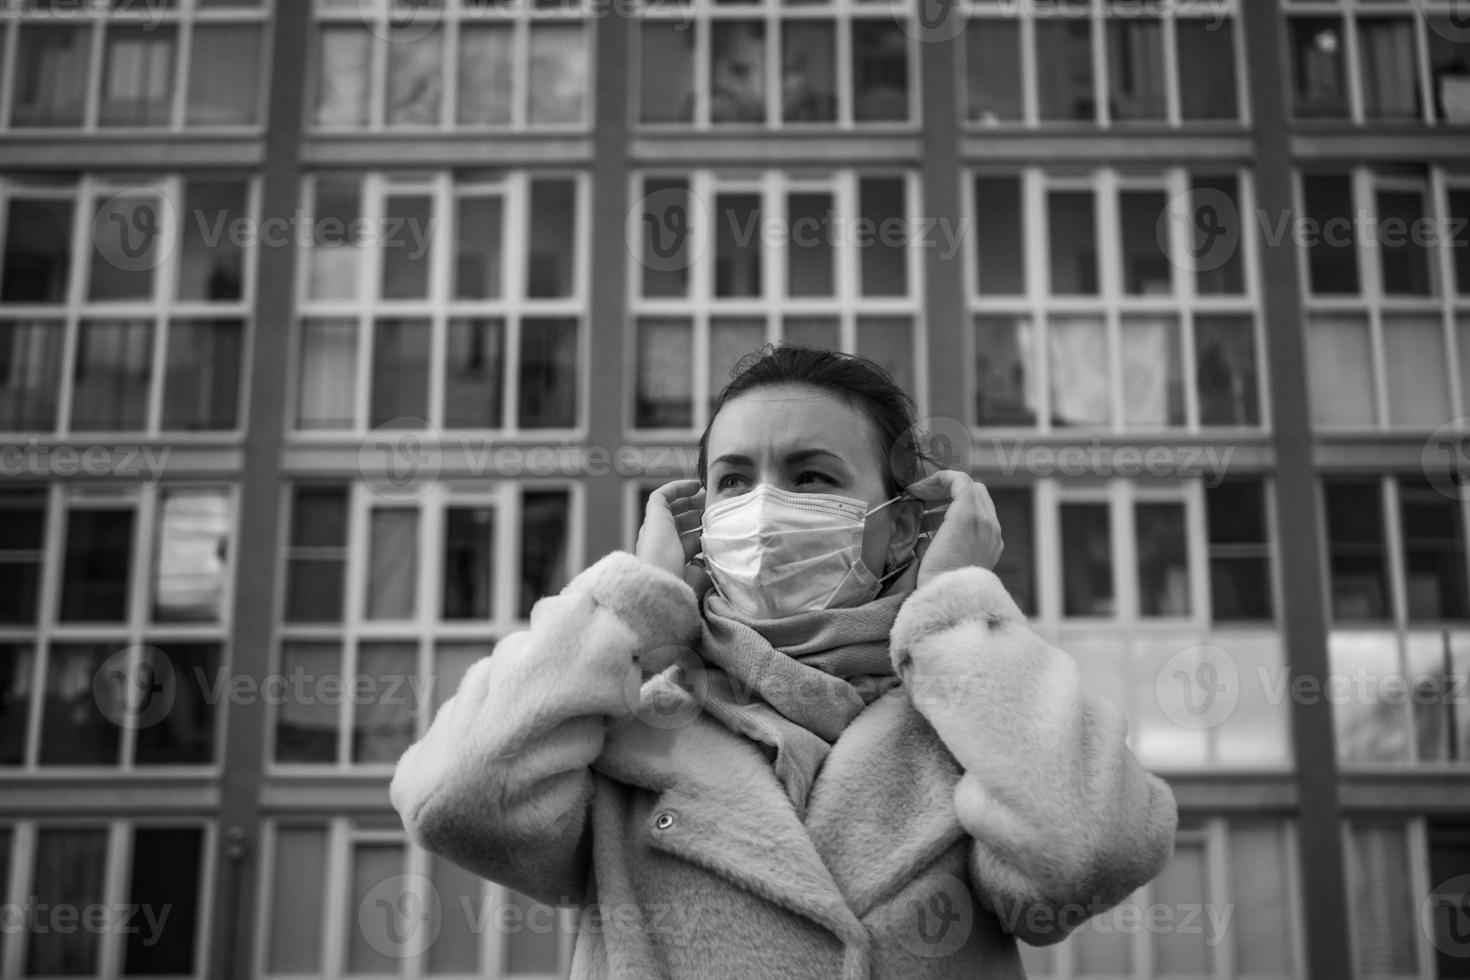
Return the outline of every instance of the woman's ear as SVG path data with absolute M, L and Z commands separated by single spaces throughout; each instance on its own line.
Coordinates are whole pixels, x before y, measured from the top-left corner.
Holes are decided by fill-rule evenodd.
M 924 502 L 910 497 L 893 503 L 890 507 L 893 529 L 889 539 L 886 560 L 887 567 L 892 569 L 908 561 L 914 554 L 922 526 L 924 511 Z

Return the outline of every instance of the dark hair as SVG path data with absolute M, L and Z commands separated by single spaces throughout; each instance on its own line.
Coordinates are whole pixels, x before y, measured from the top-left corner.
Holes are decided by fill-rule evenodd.
M 732 373 L 732 380 L 723 388 L 699 442 L 698 473 L 701 483 L 707 480 L 708 439 L 715 417 L 732 400 L 758 388 L 781 385 L 804 385 L 837 395 L 868 418 L 878 437 L 878 449 L 886 464 L 882 478 L 891 497 L 922 476 L 925 458 L 915 432 L 916 412 L 913 400 L 883 367 L 866 358 L 821 348 L 784 344 L 768 345 L 741 359 Z

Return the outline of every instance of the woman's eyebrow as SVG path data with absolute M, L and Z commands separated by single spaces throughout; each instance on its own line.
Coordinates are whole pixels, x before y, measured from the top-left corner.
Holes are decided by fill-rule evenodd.
M 711 465 L 719 464 L 723 463 L 728 465 L 749 467 L 753 466 L 752 459 L 747 456 L 735 454 L 725 454 L 714 460 Z
M 785 457 L 785 462 L 789 464 L 805 462 L 815 457 L 826 456 L 840 463 L 844 462 L 841 456 L 831 451 L 818 448 L 793 451 Z

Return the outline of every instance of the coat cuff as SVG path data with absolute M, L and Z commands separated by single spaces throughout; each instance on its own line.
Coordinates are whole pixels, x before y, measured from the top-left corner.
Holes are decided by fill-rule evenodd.
M 943 632 L 965 621 L 981 621 L 997 625 L 1004 620 L 1026 622 L 1026 618 L 999 578 L 989 570 L 976 565 L 944 572 L 926 583 L 905 601 L 895 620 L 892 632 L 891 654 L 896 668 L 908 661 L 909 649 L 928 636 Z
M 681 579 L 625 551 L 614 551 L 587 568 L 568 583 L 567 590 L 581 592 L 609 609 L 633 630 L 638 639 L 639 649 L 648 649 L 668 644 L 692 644 L 699 635 L 701 622 L 697 600 L 691 587 Z

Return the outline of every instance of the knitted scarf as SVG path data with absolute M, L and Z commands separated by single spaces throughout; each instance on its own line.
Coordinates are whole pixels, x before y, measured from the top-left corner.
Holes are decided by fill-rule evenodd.
M 740 615 L 712 588 L 703 602 L 702 654 L 705 668 L 693 691 L 701 706 L 730 729 L 763 745 L 772 759 L 773 769 L 799 814 L 804 817 L 810 789 L 827 754 L 848 724 L 869 704 L 899 683 L 889 656 L 890 631 L 900 607 L 915 586 L 918 563 L 912 563 L 873 600 L 860 606 L 807 612 L 775 620 L 751 620 Z

